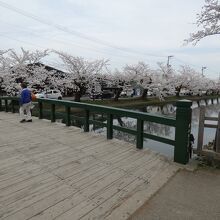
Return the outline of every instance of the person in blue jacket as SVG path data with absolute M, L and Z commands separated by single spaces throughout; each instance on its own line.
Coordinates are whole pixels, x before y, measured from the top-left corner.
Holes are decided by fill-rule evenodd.
M 25 83 L 21 83 L 21 87 L 22 89 L 20 99 L 20 113 L 21 121 L 20 121 L 21 123 L 26 122 L 32 122 L 31 109 L 32 104 L 31 91 L 27 88 L 27 84 Z

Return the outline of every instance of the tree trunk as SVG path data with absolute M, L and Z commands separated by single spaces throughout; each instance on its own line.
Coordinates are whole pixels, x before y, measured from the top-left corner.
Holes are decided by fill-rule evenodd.
M 114 101 L 118 101 L 118 100 L 123 89 L 121 88 L 120 88 L 116 90 L 115 94 Z
M 143 89 L 143 92 L 141 97 L 142 99 L 146 99 L 147 97 L 148 89 Z
M 122 117 L 117 117 L 118 122 L 122 128 L 123 126 L 124 128 L 125 124 L 121 118 Z
M 179 97 L 180 95 L 181 87 L 176 87 L 175 89 L 176 97 Z
M 81 92 L 79 91 L 75 93 L 75 97 L 74 101 L 79 102 L 80 102 L 81 96 Z

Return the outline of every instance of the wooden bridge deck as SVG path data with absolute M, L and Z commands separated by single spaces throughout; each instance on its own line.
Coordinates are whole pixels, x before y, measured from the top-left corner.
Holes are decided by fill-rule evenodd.
M 34 118 L 33 123 L 19 123 L 19 118 L 17 114 L 0 112 L 0 219 L 9 220 L 48 220 L 55 219 L 59 220 L 92 219 L 126 219 L 149 199 L 178 169 L 174 164 L 158 154 L 147 149 L 143 150 L 137 150 L 133 145 L 117 140 L 106 140 L 106 137 L 83 132 L 79 129 L 74 127 L 70 127 L 57 123 L 50 123 L 50 121 Z

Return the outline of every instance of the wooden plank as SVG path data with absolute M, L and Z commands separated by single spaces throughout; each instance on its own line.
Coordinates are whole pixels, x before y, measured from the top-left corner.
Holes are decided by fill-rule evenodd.
M 15 127 L 15 131 L 19 134 L 12 141 L 7 138 L 0 148 L 3 160 L 0 163 L 0 183 L 0 218 L 8 220 L 23 220 L 30 219 L 34 220 L 71 219 L 76 219 L 80 218 L 85 219 L 93 218 L 106 219 L 112 216 L 117 220 L 126 215 L 126 213 L 135 209 L 145 200 L 142 194 L 150 194 L 149 189 L 157 190 L 170 175 L 173 166 L 162 157 L 150 150 L 145 150 L 139 151 L 131 144 L 116 140 L 105 140 L 106 137 L 89 133 L 84 133 L 79 129 L 73 129 L 64 125 L 56 124 L 51 125 L 50 121 L 46 121 L 37 120 L 36 123 L 31 123 L 26 125 L 21 125 L 15 122 L 16 117 L 11 116 L 9 121 L 6 116 L 3 124 L 7 124 L 7 132 L 0 128 L 3 134 L 10 131 L 10 126 Z M 29 130 L 29 137 L 27 140 L 23 131 L 24 127 Z M 155 185 L 153 184 L 156 179 L 160 182 Z M 32 133 L 35 139 L 31 143 Z M 48 136 L 45 135 L 48 129 Z M 20 141 L 16 145 L 16 140 Z M 8 114 L 3 113 L 4 116 Z
M 32 169 L 32 170 L 28 172 L 24 172 L 18 176 L 14 176 L 3 180 L 1 178 L 0 185 L 0 190 L 1 190 L 6 187 L 10 187 L 10 185 L 13 185 L 23 181 L 27 180 L 31 178 L 42 174 L 46 172 L 41 168 L 37 168 L 36 170 Z
M 57 188 L 50 191 L 50 194 L 47 195 L 45 192 L 43 201 L 42 199 L 41 199 L 35 202 L 30 205 L 26 206 L 22 204 L 20 207 L 14 210 L 10 214 L 6 213 L 3 216 L 5 220 L 25 220 L 30 218 L 35 215 L 36 215 L 46 208 L 51 206 L 55 204 L 69 196 L 73 193 L 73 190 L 68 187 L 64 185 L 60 186 L 62 187 L 57 187 Z
M 8 180 L 6 179 L 17 177 L 23 174 L 24 173 L 30 172 L 34 172 L 35 170 L 40 168 L 39 165 L 35 164 L 29 163 L 28 167 L 26 162 L 22 163 L 21 165 L 13 167 L 8 167 L 3 171 L 1 171 L 0 176 L 0 184 L 3 181 Z
M 107 166 L 97 172 L 95 172 L 91 175 L 90 175 L 86 178 L 82 178 L 81 176 L 81 172 L 78 172 L 77 176 L 74 175 L 65 180 L 72 186 L 73 186 L 80 189 L 84 189 L 90 186 L 91 183 L 93 183 L 93 181 L 96 181 L 103 178 L 104 176 L 108 175 L 111 171 L 128 163 L 128 160 L 129 162 L 131 158 L 135 160 L 136 159 L 140 157 L 140 155 L 136 154 L 135 156 L 134 151 L 130 151 L 130 155 L 129 153 L 125 153 L 122 155 L 113 159 L 115 160 L 111 162 L 106 164 Z
M 90 154 L 88 150 L 85 152 L 84 157 L 90 156 L 90 160 L 85 162 L 87 163 L 85 165 L 79 156 L 78 160 L 76 162 L 78 161 L 78 165 L 82 168 L 80 169 L 84 169 L 84 165 L 85 166 L 87 170 L 87 168 L 97 164 L 101 164 L 101 166 L 103 165 L 104 161 L 108 161 L 111 158 L 118 158 L 116 157 L 121 155 L 120 154 L 124 152 L 129 153 L 129 150 L 119 147 L 119 148 L 117 151 L 107 146 L 111 146 L 109 142 L 108 142 L 103 145 L 103 149 L 98 151 L 97 153 L 92 151 L 91 154 Z M 66 167 L 62 167 L 62 160 L 61 163 L 58 165 L 61 165 L 60 169 L 57 170 L 58 167 L 53 166 L 53 169 L 55 169 L 62 174 L 63 177 L 67 177 L 73 175 L 71 173 L 76 171 L 76 166 L 73 171 L 70 164 L 70 168 Z M 48 165 L 51 171 L 51 164 Z M 65 166 L 65 163 L 63 163 L 64 165 Z M 80 164 L 79 162 L 80 160 Z M 68 166 L 68 164 L 66 165 Z
M 98 206 L 91 212 L 84 215 L 84 218 L 91 218 L 95 216 L 97 216 L 101 219 L 103 219 L 108 216 L 111 212 L 120 207 L 127 199 L 132 198 L 135 193 L 141 189 L 146 187 L 151 181 L 153 177 L 152 175 L 156 173 L 155 171 L 161 171 L 161 169 L 164 171 L 167 164 L 163 163 L 165 161 L 155 160 L 153 161 L 154 162 L 149 164 L 149 168 L 147 171 L 142 170 L 142 172 L 137 172 L 137 174 L 128 176 L 117 183 L 110 187 L 105 191 L 99 195 L 96 195 L 96 197 L 92 199 Z M 153 172 L 150 170 L 154 170 Z M 128 212 L 131 210 L 127 210 Z
M 56 217 L 61 214 L 67 210 L 73 208 L 71 207 L 76 206 L 82 202 L 86 200 L 87 201 L 89 200 L 84 198 L 85 197 L 82 197 L 81 193 L 77 192 L 79 193 L 75 194 L 69 198 L 68 198 L 63 201 L 62 201 L 54 206 L 50 207 L 50 208 L 45 210 L 39 215 L 33 217 L 32 219 L 51 219 Z M 90 190 L 90 193 L 94 193 L 94 191 L 92 190 Z M 146 171 L 146 169 L 143 170 Z M 94 208 L 94 206 L 91 207 Z M 135 178 L 137 178 L 136 176 Z M 83 191 L 82 192 L 83 194 Z
M 139 166 L 138 169 L 134 168 L 130 169 L 130 171 L 125 173 L 125 175 L 117 181 L 112 184 L 110 184 L 107 188 L 103 188 L 89 196 L 89 198 L 96 202 L 96 204 L 101 204 L 105 201 L 110 198 L 117 193 L 122 190 L 125 190 L 127 186 L 137 179 L 140 179 L 140 176 L 149 172 L 150 169 L 155 168 L 160 166 L 158 165 L 162 162 L 160 158 L 158 157 L 154 157 L 156 158 L 148 158 L 148 160 L 144 161 L 143 166 Z M 163 165 L 165 165 L 164 161 L 163 160 Z
M 130 215 L 136 211 L 138 207 L 140 207 L 159 189 L 167 182 L 169 178 L 170 178 L 175 174 L 177 169 L 173 166 L 169 166 L 162 170 L 164 171 L 159 174 L 161 175 L 156 175 L 148 184 L 144 186 L 139 188 L 133 196 L 126 198 L 124 197 L 125 201 L 121 203 L 119 207 L 112 207 L 113 209 L 108 212 L 104 219 L 107 220 L 111 220 L 115 219 L 119 220 L 123 220 L 127 219 Z
M 98 170 L 98 172 L 91 173 L 93 174 L 85 177 L 87 178 L 82 178 L 78 179 L 77 177 L 72 179 L 71 185 L 74 186 L 74 187 L 84 191 L 89 190 L 89 189 L 91 185 L 87 183 L 93 183 L 94 181 L 97 182 L 97 180 L 104 178 L 105 178 L 105 176 L 109 175 L 110 172 L 113 172 L 117 170 L 121 170 L 125 172 L 125 173 L 127 172 L 120 168 L 119 168 L 128 163 L 128 160 L 127 162 L 124 160 L 120 160 L 116 163 L 114 163 L 115 166 L 112 166 L 113 164 L 111 166 L 103 169 Z
M 69 219 L 80 219 L 78 218 L 87 219 L 91 219 L 95 218 L 100 219 L 105 219 L 103 218 L 102 217 L 102 210 L 106 210 L 104 212 L 110 208 L 112 207 L 107 205 L 100 206 L 99 201 L 102 205 L 102 201 L 105 200 L 110 201 L 107 199 L 111 199 L 113 198 L 117 200 L 121 196 L 117 196 L 123 194 L 128 195 L 129 191 L 123 190 L 127 185 L 133 184 L 134 189 L 135 188 L 139 186 L 134 181 L 134 179 L 138 181 L 139 183 L 144 181 L 140 179 L 138 179 L 135 175 L 135 178 L 132 174 L 128 174 L 123 176 L 125 178 L 121 178 L 109 185 L 114 186 L 113 188 L 111 187 L 106 188 L 104 192 L 99 194 L 99 191 L 95 192 L 91 191 L 89 192 L 94 192 L 89 196 L 94 199 L 88 199 L 79 204 L 68 211 L 59 216 L 57 219 L 64 219 L 62 220 Z M 129 182 L 128 183 L 126 182 L 127 178 L 132 182 L 127 181 Z M 100 210 L 95 208 L 100 207 Z M 97 209 L 97 214 L 94 214 L 95 213 Z M 143 175 L 143 171 L 142 169 L 142 173 Z M 83 190 L 83 194 L 85 194 L 84 192 Z M 92 197 L 95 196 L 95 198 Z
M 7 162 L 7 159 L 4 160 L 0 162 L 0 172 L 1 172 L 8 168 L 9 167 L 14 167 L 18 166 L 23 163 L 25 162 L 20 158 L 20 157 L 18 154 L 17 156 L 9 158 Z
M 31 220 L 50 220 L 54 219 L 73 207 L 74 207 L 86 200 L 86 199 L 83 195 L 79 194 L 75 194 L 71 195 L 64 200 L 58 203 L 53 206 L 49 207 L 38 214 L 32 217 L 31 216 Z M 73 218 L 71 219 L 73 220 Z
M 97 159 L 93 157 L 93 160 L 85 163 L 86 164 L 83 164 L 77 168 L 70 170 L 63 171 L 63 173 L 57 175 L 61 175 L 68 183 L 72 185 L 73 183 L 78 181 L 85 178 L 83 177 L 85 176 L 89 176 L 93 173 L 94 173 L 98 172 L 99 168 L 102 170 L 111 165 L 113 163 L 110 163 L 107 161 L 112 159 L 110 158 L 114 158 L 114 162 L 121 161 L 124 159 L 122 158 L 128 158 L 128 156 L 132 154 L 133 156 L 133 151 L 122 150 L 120 151 L 114 151 L 113 154 L 105 154 L 105 158 L 103 155 L 102 160 L 97 160 Z M 104 171 L 105 174 L 108 171 Z
M 54 177 L 49 177 L 51 178 L 43 179 L 43 180 L 31 185 L 27 187 L 12 193 L 4 194 L 4 196 L 0 198 L 0 202 L 6 206 L 10 204 L 15 204 L 15 203 L 20 201 L 26 197 L 33 197 L 37 194 L 41 194 L 49 190 L 49 189 L 57 187 L 58 185 L 62 185 L 61 180 L 60 181 L 56 181 L 55 182 Z
M 89 186 L 94 182 L 95 182 L 100 179 L 101 179 L 105 176 L 109 174 L 108 173 L 112 171 L 113 169 L 111 165 L 112 164 L 108 164 L 104 163 L 103 165 L 99 163 L 99 164 L 96 165 L 96 169 L 90 170 L 87 166 L 84 170 L 83 167 L 70 175 L 66 180 L 70 185 L 75 187 L 76 188 L 85 188 Z M 123 160 L 119 159 L 118 158 L 118 163 L 123 163 Z
M 37 183 L 42 180 L 52 177 L 52 175 L 48 173 L 44 172 L 45 173 L 41 173 L 41 175 L 38 175 L 22 181 L 10 184 L 10 185 L 5 187 L 0 190 L 0 196 L 4 196 L 6 194 L 13 193 L 23 189 L 30 186 L 31 185 Z

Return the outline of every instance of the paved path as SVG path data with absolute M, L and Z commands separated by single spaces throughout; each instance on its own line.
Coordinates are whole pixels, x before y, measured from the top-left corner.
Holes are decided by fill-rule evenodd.
M 174 164 L 158 154 L 147 149 L 143 150 L 138 150 L 132 145 L 115 139 L 107 141 L 105 137 L 83 132 L 79 129 L 74 127 L 66 127 L 65 125 L 51 122 L 46 120 L 33 119 L 33 123 L 19 123 L 19 118 L 17 114 L 0 112 L 0 219 L 9 220 L 49 220 L 54 219 L 61 220 L 92 219 L 126 219 L 140 207 L 162 186 L 175 174 L 178 169 Z
M 220 220 L 220 170 L 208 169 L 198 170 L 193 172 L 185 171 L 181 171 L 176 174 L 166 185 L 157 192 L 155 196 L 151 199 L 139 210 L 128 220 Z

